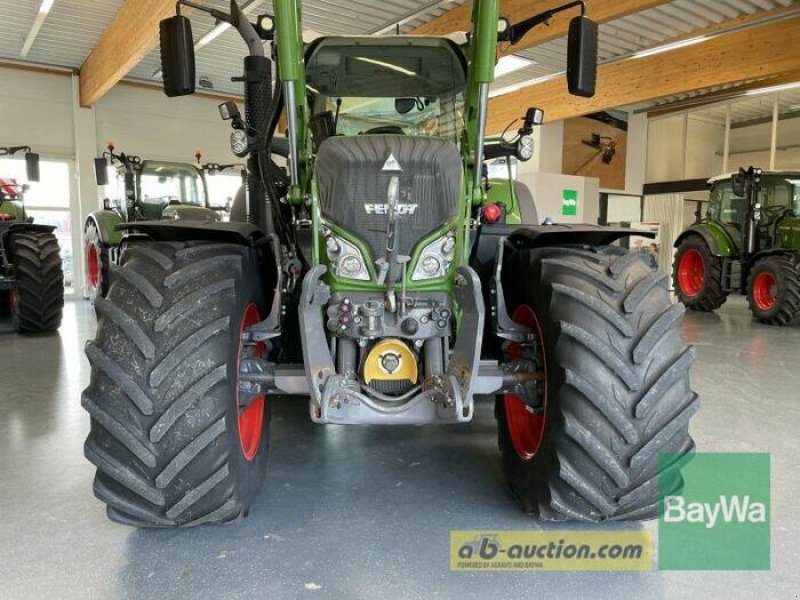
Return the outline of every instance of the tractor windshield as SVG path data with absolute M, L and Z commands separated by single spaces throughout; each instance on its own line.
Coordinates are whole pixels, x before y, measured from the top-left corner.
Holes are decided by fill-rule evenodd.
M 325 135 L 391 134 L 440 137 L 458 143 L 463 127 L 466 84 L 465 67 L 459 50 L 446 39 L 432 38 L 326 38 L 319 42 L 311 52 L 307 62 L 307 89 L 312 115 L 312 125 L 326 122 Z
M 201 181 L 197 170 L 190 166 L 165 163 L 156 163 L 147 161 L 143 167 L 140 182 L 140 198 L 143 203 L 152 203 L 161 204 L 171 202 L 177 202 L 199 206 L 204 205 L 204 200 Z

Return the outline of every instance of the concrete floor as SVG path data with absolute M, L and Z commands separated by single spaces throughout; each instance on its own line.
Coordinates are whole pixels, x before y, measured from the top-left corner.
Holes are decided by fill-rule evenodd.
M 480 405 L 474 423 L 458 428 L 350 428 L 314 426 L 307 418 L 304 402 L 281 402 L 274 407 L 271 455 L 266 484 L 247 519 L 231 526 L 175 531 L 138 531 L 109 522 L 90 488 L 94 470 L 81 454 L 89 420 L 78 399 L 88 379 L 88 364 L 83 353 L 84 341 L 93 334 L 94 314 L 85 302 L 69 302 L 60 334 L 42 338 L 18 337 L 0 324 L 0 598 L 305 598 L 531 598 L 724 597 L 797 598 L 800 583 L 798 475 L 797 431 L 800 424 L 800 328 L 775 329 L 753 323 L 741 298 L 734 298 L 717 314 L 691 314 L 685 324 L 685 336 L 700 349 L 692 381 L 704 404 L 691 429 L 700 450 L 772 452 L 772 572 L 526 573 L 453 573 L 448 570 L 448 539 L 450 529 L 510 529 L 551 527 L 526 518 L 511 500 L 502 482 L 491 406 Z

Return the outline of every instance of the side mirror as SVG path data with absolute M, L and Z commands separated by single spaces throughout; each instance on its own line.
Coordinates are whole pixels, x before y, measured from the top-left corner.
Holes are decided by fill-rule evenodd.
M 177 15 L 160 21 L 160 49 L 163 86 L 166 96 L 171 97 L 189 95 L 195 93 L 195 56 L 192 35 L 191 23 L 188 17 Z
M 94 158 L 95 178 L 97 186 L 104 186 L 108 184 L 108 180 L 107 165 L 105 158 Z
M 570 94 L 585 97 L 593 97 L 595 93 L 598 53 L 598 24 L 585 16 L 577 16 L 570 21 L 568 35 L 567 80 Z
M 25 153 L 26 173 L 28 181 L 38 182 L 40 179 L 39 158 L 39 154 L 30 152 Z
M 741 168 L 738 174 L 733 175 L 732 180 L 732 189 L 734 196 L 742 198 L 745 196 L 746 188 L 745 173 Z

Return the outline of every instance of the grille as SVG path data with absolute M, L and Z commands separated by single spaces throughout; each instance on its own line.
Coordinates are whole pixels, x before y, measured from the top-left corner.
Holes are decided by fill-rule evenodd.
M 398 219 L 397 247 L 400 254 L 410 254 L 415 244 L 428 233 L 458 216 L 460 203 L 462 167 L 458 148 L 451 142 L 436 138 L 409 137 L 398 135 L 365 135 L 354 137 L 331 137 L 322 143 L 318 152 L 317 166 L 321 211 L 326 218 L 366 242 L 375 259 L 384 255 L 388 220 L 387 214 L 370 214 L 365 205 L 386 205 L 389 181 L 394 176 L 398 177 L 400 185 L 400 205 L 417 205 L 412 214 L 401 209 Z M 402 171 L 383 171 L 390 155 L 394 157 Z

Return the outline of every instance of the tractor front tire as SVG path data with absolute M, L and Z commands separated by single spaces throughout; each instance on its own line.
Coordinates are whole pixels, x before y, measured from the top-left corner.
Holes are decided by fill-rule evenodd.
M 40 333 L 56 331 L 61 326 L 64 302 L 64 277 L 58 241 L 54 233 L 42 232 L 12 233 L 11 245 L 15 269 L 16 287 L 10 291 L 10 308 L 12 324 L 18 333 Z
M 105 296 L 108 292 L 110 264 L 109 249 L 101 240 L 98 229 L 94 222 L 90 221 L 86 226 L 84 234 L 84 245 L 87 292 L 87 298 L 94 304 L 97 298 Z
M 727 295 L 722 288 L 722 260 L 718 257 L 713 256 L 710 249 L 705 241 L 697 235 L 690 235 L 683 240 L 678 247 L 673 266 L 673 285 L 675 293 L 680 301 L 688 308 L 692 310 L 707 312 L 713 311 L 722 306 L 727 299 Z
M 800 321 L 800 261 L 797 257 L 790 255 L 772 255 L 757 261 L 748 273 L 747 294 L 748 302 L 752 313 L 760 322 L 771 325 L 783 326 L 792 324 Z
M 91 417 L 91 429 L 85 444 L 85 455 L 97 468 L 93 493 L 106 504 L 110 520 L 138 527 L 170 527 L 229 522 L 245 516 L 263 482 L 267 457 L 270 408 L 266 396 L 251 397 L 249 404 L 241 401 L 238 383 L 239 361 L 254 352 L 264 353 L 264 345 L 243 343 L 243 329 L 259 321 L 269 308 L 268 293 L 254 248 L 228 244 L 158 242 L 133 244 L 125 250 L 106 298 L 97 298 L 98 328 L 96 337 L 85 349 L 91 366 L 91 380 L 81 402 Z
M 544 520 L 642 520 L 656 517 L 660 490 L 677 491 L 684 485 L 679 470 L 695 447 L 688 431 L 689 420 L 698 408 L 698 398 L 689 385 L 689 370 L 696 354 L 681 338 L 680 327 L 685 308 L 670 301 L 665 276 L 653 271 L 639 256 L 614 249 L 545 248 L 519 251 L 507 259 L 503 272 L 510 274 L 503 286 L 515 320 L 533 330 L 538 351 L 538 406 L 509 393 L 497 397 L 495 410 L 505 473 L 513 493 L 525 511 Z

